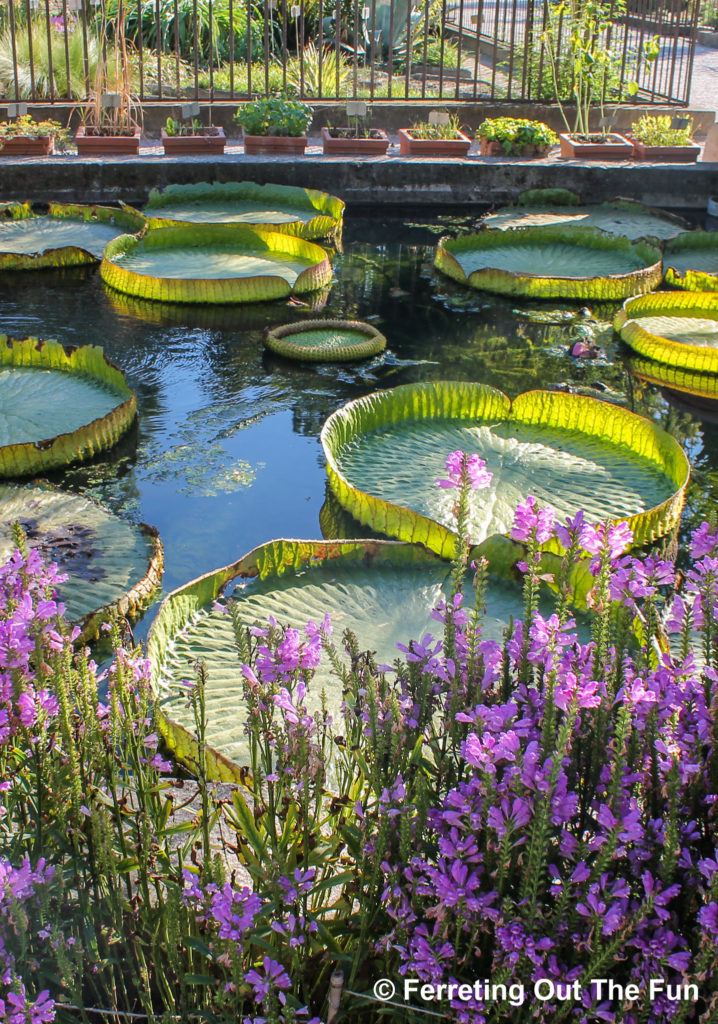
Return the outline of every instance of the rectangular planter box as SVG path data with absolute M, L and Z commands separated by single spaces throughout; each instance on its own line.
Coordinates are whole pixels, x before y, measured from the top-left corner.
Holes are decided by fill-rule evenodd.
M 244 147 L 246 155 L 303 155 L 309 138 L 305 135 L 297 137 L 281 136 L 256 136 L 244 134 Z
M 212 134 L 186 135 L 168 135 L 163 127 L 161 130 L 161 141 L 166 155 L 220 155 L 224 153 L 227 140 L 223 128 L 217 127 L 212 129 Z
M 600 161 L 621 160 L 629 160 L 633 158 L 633 144 L 623 136 L 617 133 L 611 133 L 604 142 L 582 142 L 576 138 L 567 134 L 560 134 L 561 156 L 565 158 L 596 160 Z
M 103 156 L 138 155 L 141 133 L 141 129 L 138 125 L 134 130 L 133 136 L 117 136 L 87 135 L 85 126 L 79 126 L 75 138 L 79 156 Z
M 536 145 L 525 145 L 519 153 L 506 154 L 502 143 L 496 140 L 488 140 L 483 137 L 479 137 L 480 147 L 480 152 L 482 156 L 506 156 L 513 158 L 533 159 L 546 157 L 551 149 L 549 145 L 538 146 Z
M 459 138 L 449 139 L 416 139 L 411 134 L 411 129 L 399 129 L 400 154 L 405 155 L 428 156 L 466 156 L 471 144 L 471 140 L 459 131 Z
M 55 138 L 53 134 L 46 136 L 19 136 L 12 138 L 7 138 L 2 144 L 0 150 L 0 156 L 47 156 L 55 153 Z
M 634 139 L 630 139 L 634 148 L 634 158 L 640 161 L 676 163 L 691 163 L 696 162 L 701 150 L 699 145 L 682 146 L 648 146 Z
M 371 129 L 374 137 L 366 138 L 358 138 L 354 136 L 333 137 L 328 128 L 322 126 L 321 133 L 324 154 L 353 155 L 385 155 L 390 143 L 388 134 L 383 129 Z

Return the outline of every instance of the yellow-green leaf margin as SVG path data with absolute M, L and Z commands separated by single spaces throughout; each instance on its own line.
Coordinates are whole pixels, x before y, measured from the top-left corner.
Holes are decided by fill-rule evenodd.
M 0 335 L 0 367 L 27 367 L 76 374 L 101 382 L 111 387 L 118 394 L 118 403 L 108 414 L 80 427 L 73 431 L 48 438 L 0 446 L 0 478 L 20 477 L 85 460 L 113 446 L 126 431 L 134 420 L 137 410 L 136 396 L 127 384 L 124 373 L 104 355 L 102 348 L 97 346 L 64 347 L 56 341 L 31 338 L 19 340 Z
M 633 358 L 628 361 L 629 369 L 634 376 L 646 382 L 674 392 L 704 400 L 708 403 L 718 403 L 718 376 L 714 374 L 694 372 L 644 358 Z
M 272 351 L 286 358 L 297 360 L 317 362 L 327 361 L 331 362 L 360 360 L 376 355 L 384 350 L 387 344 L 385 336 L 370 324 L 360 321 L 327 319 L 323 320 L 317 319 L 267 328 L 264 333 L 264 344 Z M 329 330 L 340 334 L 344 331 L 347 336 L 354 336 L 353 341 L 348 337 L 346 344 L 328 346 L 301 344 L 302 335 L 314 330 Z
M 151 300 L 178 303 L 235 303 L 270 300 L 320 289 L 331 281 L 333 273 L 329 257 L 325 250 L 314 243 L 298 237 L 244 225 L 226 224 L 199 224 L 167 227 L 149 231 L 141 240 L 133 235 L 121 235 L 106 246 L 99 272 L 107 285 L 124 293 Z M 212 279 L 161 278 L 137 273 L 122 266 L 121 257 L 140 246 L 159 249 L 190 248 L 204 245 L 215 247 L 226 245 L 239 251 L 244 248 L 311 260 L 313 265 L 302 271 L 291 286 L 284 278 L 274 275 Z
M 705 271 L 689 269 L 682 272 L 677 270 L 670 266 L 670 258 L 673 253 L 679 254 L 688 249 L 713 251 L 718 267 L 718 232 L 701 231 L 697 230 L 684 233 L 671 240 L 666 244 L 664 252 L 665 282 L 674 287 L 694 292 L 709 291 L 718 292 L 718 272 L 712 273 Z
M 223 183 L 201 183 L 186 185 L 171 185 L 161 191 L 154 188 L 150 193 L 144 211 L 151 228 L 187 223 L 187 219 L 181 221 L 163 217 L 162 208 L 178 203 L 209 203 L 254 202 L 273 207 L 287 205 L 303 208 L 312 213 L 311 219 L 274 223 L 252 222 L 257 226 L 263 226 L 270 230 L 308 239 L 314 239 L 341 235 L 345 205 L 340 198 L 315 189 L 271 184 L 259 185 L 253 182 L 243 181 Z
M 633 532 L 635 545 L 650 543 L 670 530 L 679 522 L 690 472 L 689 460 L 675 439 L 648 420 L 620 407 L 591 398 L 558 392 L 532 391 L 518 396 L 513 402 L 502 392 L 486 385 L 467 382 L 434 382 L 404 385 L 391 390 L 378 392 L 350 402 L 333 413 L 325 423 L 320 436 L 326 460 L 330 485 L 340 503 L 360 522 L 388 536 L 421 544 L 446 558 L 453 557 L 456 537 L 453 531 L 424 515 L 359 490 L 343 475 L 337 454 L 358 436 L 406 421 L 449 420 L 471 423 L 507 421 L 522 425 L 538 425 L 576 431 L 628 450 L 660 467 L 675 488 L 673 494 L 658 505 L 624 520 Z
M 718 348 L 685 344 L 653 334 L 635 322 L 634 318 L 646 316 L 687 317 L 695 316 L 718 321 L 718 294 L 707 292 L 659 292 L 628 299 L 615 316 L 614 327 L 626 344 L 642 355 L 650 359 L 679 368 L 700 373 L 718 373 Z
M 30 202 L 0 204 L 0 220 L 19 220 L 51 218 L 78 220 L 88 222 L 94 221 L 117 226 L 125 232 L 138 233 L 146 228 L 148 222 L 139 211 L 126 207 L 121 209 L 92 205 L 62 204 L 51 201 L 46 214 L 35 214 Z M 0 271 L 13 270 L 30 270 L 96 264 L 99 258 L 81 246 L 64 246 L 56 248 L 49 248 L 36 254 L 0 252 Z
M 148 636 L 148 654 L 152 667 L 155 695 L 160 698 L 163 692 L 162 667 L 173 639 L 196 612 L 220 596 L 229 583 L 239 579 L 278 577 L 288 571 L 301 572 L 330 563 L 336 565 L 361 563 L 365 567 L 378 560 L 394 565 L 436 565 L 436 558 L 420 546 L 383 540 L 309 541 L 283 539 L 262 544 L 232 564 L 204 575 L 170 593 L 161 604 Z M 166 716 L 160 708 L 158 728 L 176 758 L 192 770 L 196 770 L 198 751 L 195 737 L 182 725 Z M 206 749 L 208 772 L 213 779 L 230 782 L 243 781 L 242 768 L 226 756 L 211 747 Z
M 479 289 L 505 294 L 542 298 L 605 299 L 620 299 L 649 291 L 658 286 L 662 278 L 661 250 L 646 242 L 632 242 L 621 236 L 611 235 L 597 229 L 558 225 L 542 227 L 515 228 L 502 231 L 486 230 L 453 238 L 441 238 L 436 250 L 434 264 L 437 269 L 463 284 Z M 477 248 L 497 249 L 525 242 L 537 247 L 537 266 L 540 266 L 540 245 L 573 245 L 626 254 L 633 253 L 645 264 L 634 272 L 607 276 L 571 278 L 542 276 L 493 268 L 477 269 L 467 276 L 454 254 Z

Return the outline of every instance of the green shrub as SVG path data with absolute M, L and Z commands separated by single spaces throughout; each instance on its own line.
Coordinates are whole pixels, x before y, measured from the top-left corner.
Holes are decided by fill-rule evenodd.
M 265 136 L 287 136 L 298 137 L 305 134 L 311 122 L 313 114 L 311 107 L 301 102 L 277 97 L 269 97 L 246 103 L 234 114 L 234 120 L 243 127 L 246 134 Z
M 691 117 L 686 118 L 688 123 L 685 128 L 673 128 L 671 115 L 655 116 L 645 115 L 632 125 L 631 132 L 635 139 L 647 146 L 668 146 L 685 147 L 693 144 L 693 122 Z
M 545 123 L 521 118 L 501 117 L 493 119 L 486 119 L 478 127 L 477 134 L 488 141 L 500 142 L 507 155 L 520 153 L 525 146 L 550 146 L 558 143 L 558 137 Z
M 65 45 L 65 32 L 55 24 L 50 25 L 48 46 L 48 25 L 44 16 L 31 18 L 29 31 L 26 24 L 16 27 L 14 37 L 8 24 L 0 35 L 0 91 L 9 99 L 27 99 L 33 96 L 39 100 L 49 100 L 53 94 L 55 98 L 83 98 L 86 93 L 83 35 L 75 21 L 68 21 L 67 42 L 67 55 L 69 59 L 69 76 Z M 91 31 L 88 35 L 88 77 L 91 83 L 94 79 L 101 54 L 100 41 Z M 15 79 L 15 63 L 17 67 L 17 89 Z M 32 51 L 32 74 L 30 55 Z

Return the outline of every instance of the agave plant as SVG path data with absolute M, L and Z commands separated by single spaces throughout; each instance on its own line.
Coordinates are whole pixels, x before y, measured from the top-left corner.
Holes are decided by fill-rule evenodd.
M 328 96 L 346 96 L 350 91 L 352 70 L 351 66 L 343 54 L 330 47 L 325 47 L 320 51 L 311 40 L 305 47 L 301 57 L 293 57 L 288 60 L 286 66 L 287 84 L 298 94 L 309 97 Z

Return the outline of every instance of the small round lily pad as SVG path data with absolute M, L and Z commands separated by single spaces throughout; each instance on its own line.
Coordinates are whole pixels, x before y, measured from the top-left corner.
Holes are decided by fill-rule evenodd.
M 659 292 L 644 296 L 637 296 L 626 301 L 615 316 L 614 328 L 634 351 L 657 362 L 700 373 L 718 373 L 718 294 L 707 292 Z
M 101 624 L 117 613 L 128 616 L 138 614 L 149 602 L 161 579 L 163 564 L 163 549 L 156 530 L 144 524 L 136 525 L 115 515 L 93 500 L 54 488 L 0 485 L 0 564 L 7 561 L 14 548 L 12 524 L 18 521 L 25 532 L 29 548 L 38 550 L 47 563 L 56 563 L 60 572 L 69 578 L 58 587 L 60 600 L 65 603 L 67 617 L 81 626 L 85 637 L 96 635 Z
M 306 321 L 300 323 L 286 324 L 265 330 L 264 339 L 266 347 L 285 358 L 308 361 L 346 361 L 359 360 L 376 355 L 386 347 L 386 338 L 370 324 L 360 321 L 327 319 Z
M 89 458 L 115 444 L 131 424 L 136 414 L 136 397 L 127 384 L 123 373 L 105 357 L 100 346 L 86 346 L 67 349 L 57 342 L 30 338 L 19 340 L 0 335 L 0 478 L 24 476 Z

